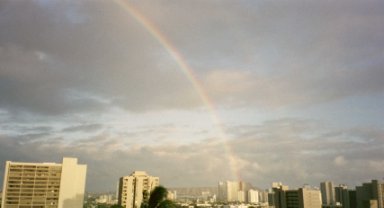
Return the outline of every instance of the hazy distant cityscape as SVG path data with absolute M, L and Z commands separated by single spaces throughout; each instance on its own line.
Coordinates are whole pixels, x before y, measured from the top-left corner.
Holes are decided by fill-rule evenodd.
M 104 193 L 85 193 L 85 185 L 87 168 L 86 164 L 78 164 L 77 158 L 63 158 L 62 164 L 52 163 L 32 163 L 7 161 L 5 170 L 1 201 L 1 207 L 6 208 L 93 208 L 112 207 L 135 208 L 142 208 L 149 194 L 161 185 L 159 177 L 149 175 L 144 171 L 136 171 L 126 176 L 122 176 L 119 180 L 116 192 Z M 349 187 L 344 184 L 336 185 L 330 181 L 321 182 L 318 186 L 303 185 L 303 187 L 292 189 L 280 182 L 273 182 L 270 188 L 264 189 L 259 188 L 246 181 L 219 181 L 217 187 L 196 187 L 174 188 L 168 187 L 166 198 L 174 203 L 174 207 L 211 207 L 234 208 L 362 208 L 384 208 L 384 181 L 373 180 L 356 187 Z

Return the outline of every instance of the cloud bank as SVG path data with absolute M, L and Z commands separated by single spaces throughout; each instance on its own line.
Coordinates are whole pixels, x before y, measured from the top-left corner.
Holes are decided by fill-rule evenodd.
M 71 142 L 58 138 L 51 138 L 47 140 L 31 140 L 25 137 L 12 138 L 2 135 L 0 140 L 2 164 L 5 158 L 15 161 L 28 159 L 28 161 L 53 161 L 60 162 L 63 156 L 79 157 L 80 162 L 88 165 L 87 190 L 98 191 L 113 190 L 119 177 L 130 174 L 133 170 L 144 170 L 161 178 L 161 183 L 170 187 L 190 185 L 191 186 L 215 186 L 218 180 L 239 179 L 248 181 L 260 187 L 268 188 L 272 181 L 282 181 L 294 187 L 304 184 L 318 185 L 320 181 L 332 180 L 338 183 L 345 183 L 353 186 L 371 178 L 376 178 L 382 174 L 383 152 L 384 131 L 380 129 L 335 129 L 317 121 L 291 119 L 285 119 L 268 121 L 261 125 L 249 126 L 234 126 L 233 139 L 225 142 L 209 139 L 191 144 L 178 145 L 174 144 L 134 145 L 125 143 L 125 139 L 102 134 L 92 137 Z M 230 159 L 235 160 L 235 166 L 230 168 Z M 230 151 L 225 147 L 229 145 Z
M 169 53 L 151 34 L 124 9 L 112 1 L 46 1 L 42 0 L 20 1 L 5 0 L 0 3 L 0 112 L 0 161 L 60 161 L 62 156 L 74 156 L 89 166 L 87 189 L 93 191 L 114 190 L 117 179 L 139 168 L 159 177 L 166 186 L 200 186 L 215 185 L 218 180 L 241 178 L 261 187 L 268 187 L 269 183 L 278 180 L 296 186 L 306 183 L 317 185 L 320 180 L 332 180 L 353 185 L 381 176 L 383 163 L 383 132 L 382 123 L 384 99 L 384 78 L 383 1 L 323 1 L 319 2 L 297 1 L 183 1 L 163 0 L 154 2 L 130 1 L 131 6 L 154 24 L 191 67 L 205 93 L 211 99 L 214 112 L 205 105 L 197 91 Z M 211 118 L 212 113 L 218 117 L 227 138 L 219 138 Z M 224 161 L 234 160 L 235 168 Z

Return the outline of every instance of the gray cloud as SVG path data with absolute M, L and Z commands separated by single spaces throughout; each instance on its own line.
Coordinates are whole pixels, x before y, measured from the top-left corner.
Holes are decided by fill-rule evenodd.
M 383 75 L 382 33 L 384 29 L 380 22 L 382 3 L 374 1 L 367 3 L 341 1 L 336 3 L 330 2 L 265 2 L 234 4 L 230 1 L 225 2 L 205 1 L 181 2 L 164 1 L 156 3 L 135 2 L 134 6 L 160 29 L 180 51 L 191 65 L 207 91 L 218 105 L 235 105 L 278 106 L 305 105 L 336 100 L 350 96 L 380 92 L 384 89 L 380 79 Z M 84 112 L 102 112 L 114 105 L 131 111 L 140 111 L 195 107 L 202 105 L 200 99 L 175 62 L 154 38 L 122 8 L 110 2 L 102 1 L 59 2 L 19 1 L 6 1 L 2 3 L 0 25 L 3 29 L 0 33 L 0 59 L 2 63 L 0 70 L 1 108 L 16 111 L 25 111 L 49 114 Z
M 267 187 L 270 182 L 277 180 L 296 186 L 305 183 L 315 184 L 326 179 L 352 184 L 381 176 L 383 160 L 383 130 L 368 125 L 341 127 L 313 119 L 281 119 L 277 113 L 274 120 L 255 125 L 260 120 L 254 119 L 247 125 L 236 125 L 222 122 L 230 139 L 227 144 L 212 135 L 211 125 L 196 125 L 206 122 L 200 107 L 204 105 L 195 89 L 175 61 L 151 34 L 126 11 L 111 1 L 0 1 L 0 163 L 6 160 L 23 161 L 60 161 L 63 156 L 79 157 L 80 161 L 89 165 L 87 189 L 94 191 L 114 190 L 118 177 L 140 169 L 161 177 L 162 184 L 169 186 L 215 185 L 218 180 L 225 180 L 237 175 L 261 187 Z M 335 2 L 277 1 L 176 1 L 164 0 L 154 2 L 136 1 L 130 3 L 160 30 L 190 65 L 205 91 L 219 110 L 229 112 L 235 108 L 266 109 L 273 112 L 277 108 L 304 107 L 299 117 L 305 117 L 305 107 L 338 101 L 356 96 L 359 102 L 382 102 L 384 86 L 382 82 L 383 72 L 383 1 L 341 1 Z M 134 115 L 141 119 L 141 125 L 122 129 L 131 124 L 136 124 L 133 120 L 115 113 Z M 165 120 L 182 115 L 187 117 L 179 120 L 190 120 L 190 128 L 181 122 Z M 347 103 L 363 111 L 361 104 Z M 242 120 L 240 112 L 232 121 Z M 334 112 L 318 109 L 325 115 Z M 194 113 L 180 114 L 180 109 Z M 147 115 L 148 111 L 164 113 Z M 189 133 L 191 138 L 182 138 Z
M 125 139 L 104 134 L 70 142 L 61 139 L 27 141 L 20 138 L 11 138 L 3 135 L 0 140 L 1 144 L 1 160 L 40 161 L 52 160 L 59 162 L 62 156 L 74 156 L 79 158 L 80 162 L 88 164 L 89 169 L 88 176 L 87 189 L 93 191 L 114 190 L 117 179 L 121 176 L 129 174 L 134 170 L 146 170 L 151 174 L 160 176 L 162 184 L 169 186 L 215 186 L 218 180 L 234 179 L 238 175 L 244 180 L 249 181 L 258 186 L 267 188 L 272 181 L 282 181 L 294 187 L 307 183 L 315 185 L 324 180 L 332 180 L 338 183 L 346 183 L 353 186 L 367 179 L 381 177 L 382 170 L 379 165 L 383 163 L 383 145 L 384 133 L 382 129 L 335 129 L 316 121 L 292 119 L 284 119 L 266 122 L 262 125 L 248 126 L 235 126 L 240 131 L 233 138 L 226 143 L 215 140 L 206 140 L 192 144 L 178 145 L 167 144 L 145 145 L 126 145 Z M 347 138 L 360 138 L 357 140 L 351 140 Z M 344 174 L 347 169 L 349 174 Z
M 84 124 L 82 125 L 78 125 L 64 128 L 64 129 L 61 130 L 64 132 L 78 132 L 76 131 L 91 132 L 96 131 L 102 129 L 103 125 L 99 124 Z
M 52 114 L 69 112 L 102 111 L 108 105 L 117 105 L 132 111 L 149 109 L 168 108 L 193 105 L 200 102 L 183 76 L 174 63 L 169 64 L 159 59 L 163 51 L 152 37 L 141 35 L 147 32 L 131 18 L 114 4 L 107 4 L 101 1 L 95 2 L 83 2 L 49 3 L 49 10 L 33 2 L 22 5 L 18 2 L 11 1 L 4 4 L 4 10 L 3 14 L 5 20 L 0 23 L 3 29 L 0 35 L 0 57 L 2 64 L 0 72 L 2 93 L 4 98 L 0 104 L 5 108 Z M 71 21 L 63 18 L 62 12 L 68 12 L 83 15 L 85 20 L 75 24 Z M 104 15 L 100 16 L 100 9 Z

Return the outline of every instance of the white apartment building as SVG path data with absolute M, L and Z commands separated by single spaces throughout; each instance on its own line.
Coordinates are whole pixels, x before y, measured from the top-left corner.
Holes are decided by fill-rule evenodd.
M 248 202 L 248 191 L 252 186 L 248 183 L 240 181 L 227 181 L 223 182 L 219 182 L 218 187 L 218 200 L 224 202 Z
M 143 193 L 145 190 L 148 194 L 148 198 L 150 193 L 155 187 L 159 186 L 159 177 L 150 176 L 146 172 L 142 171 L 135 171 L 129 176 L 125 176 L 120 178 L 119 184 L 118 199 L 118 204 L 126 208 L 139 208 L 143 200 Z
M 248 203 L 254 204 L 259 203 L 259 192 L 257 190 L 251 189 L 249 190 L 248 191 Z
M 37 163 L 15 162 L 7 161 L 5 169 L 1 207 L 4 208 L 79 208 L 83 207 L 83 203 L 86 175 L 86 165 L 77 164 L 77 158 L 63 158 L 62 164 L 52 163 Z

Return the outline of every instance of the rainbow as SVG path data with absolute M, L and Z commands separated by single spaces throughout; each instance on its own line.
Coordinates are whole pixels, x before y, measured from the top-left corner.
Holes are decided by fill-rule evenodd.
M 114 0 L 119 5 L 143 27 L 154 39 L 156 39 L 175 61 L 179 67 L 179 68 L 190 82 L 204 104 L 208 110 L 211 120 L 216 129 L 218 133 L 218 137 L 222 140 L 224 144 L 227 157 L 232 174 L 232 176 L 237 180 L 241 180 L 240 174 L 238 170 L 236 159 L 235 155 L 231 147 L 228 143 L 226 139 L 225 132 L 220 118 L 217 113 L 215 109 L 215 105 L 202 86 L 202 85 L 195 74 L 192 68 L 188 64 L 186 60 L 182 55 L 167 37 L 152 23 L 141 13 L 131 5 L 125 0 Z

